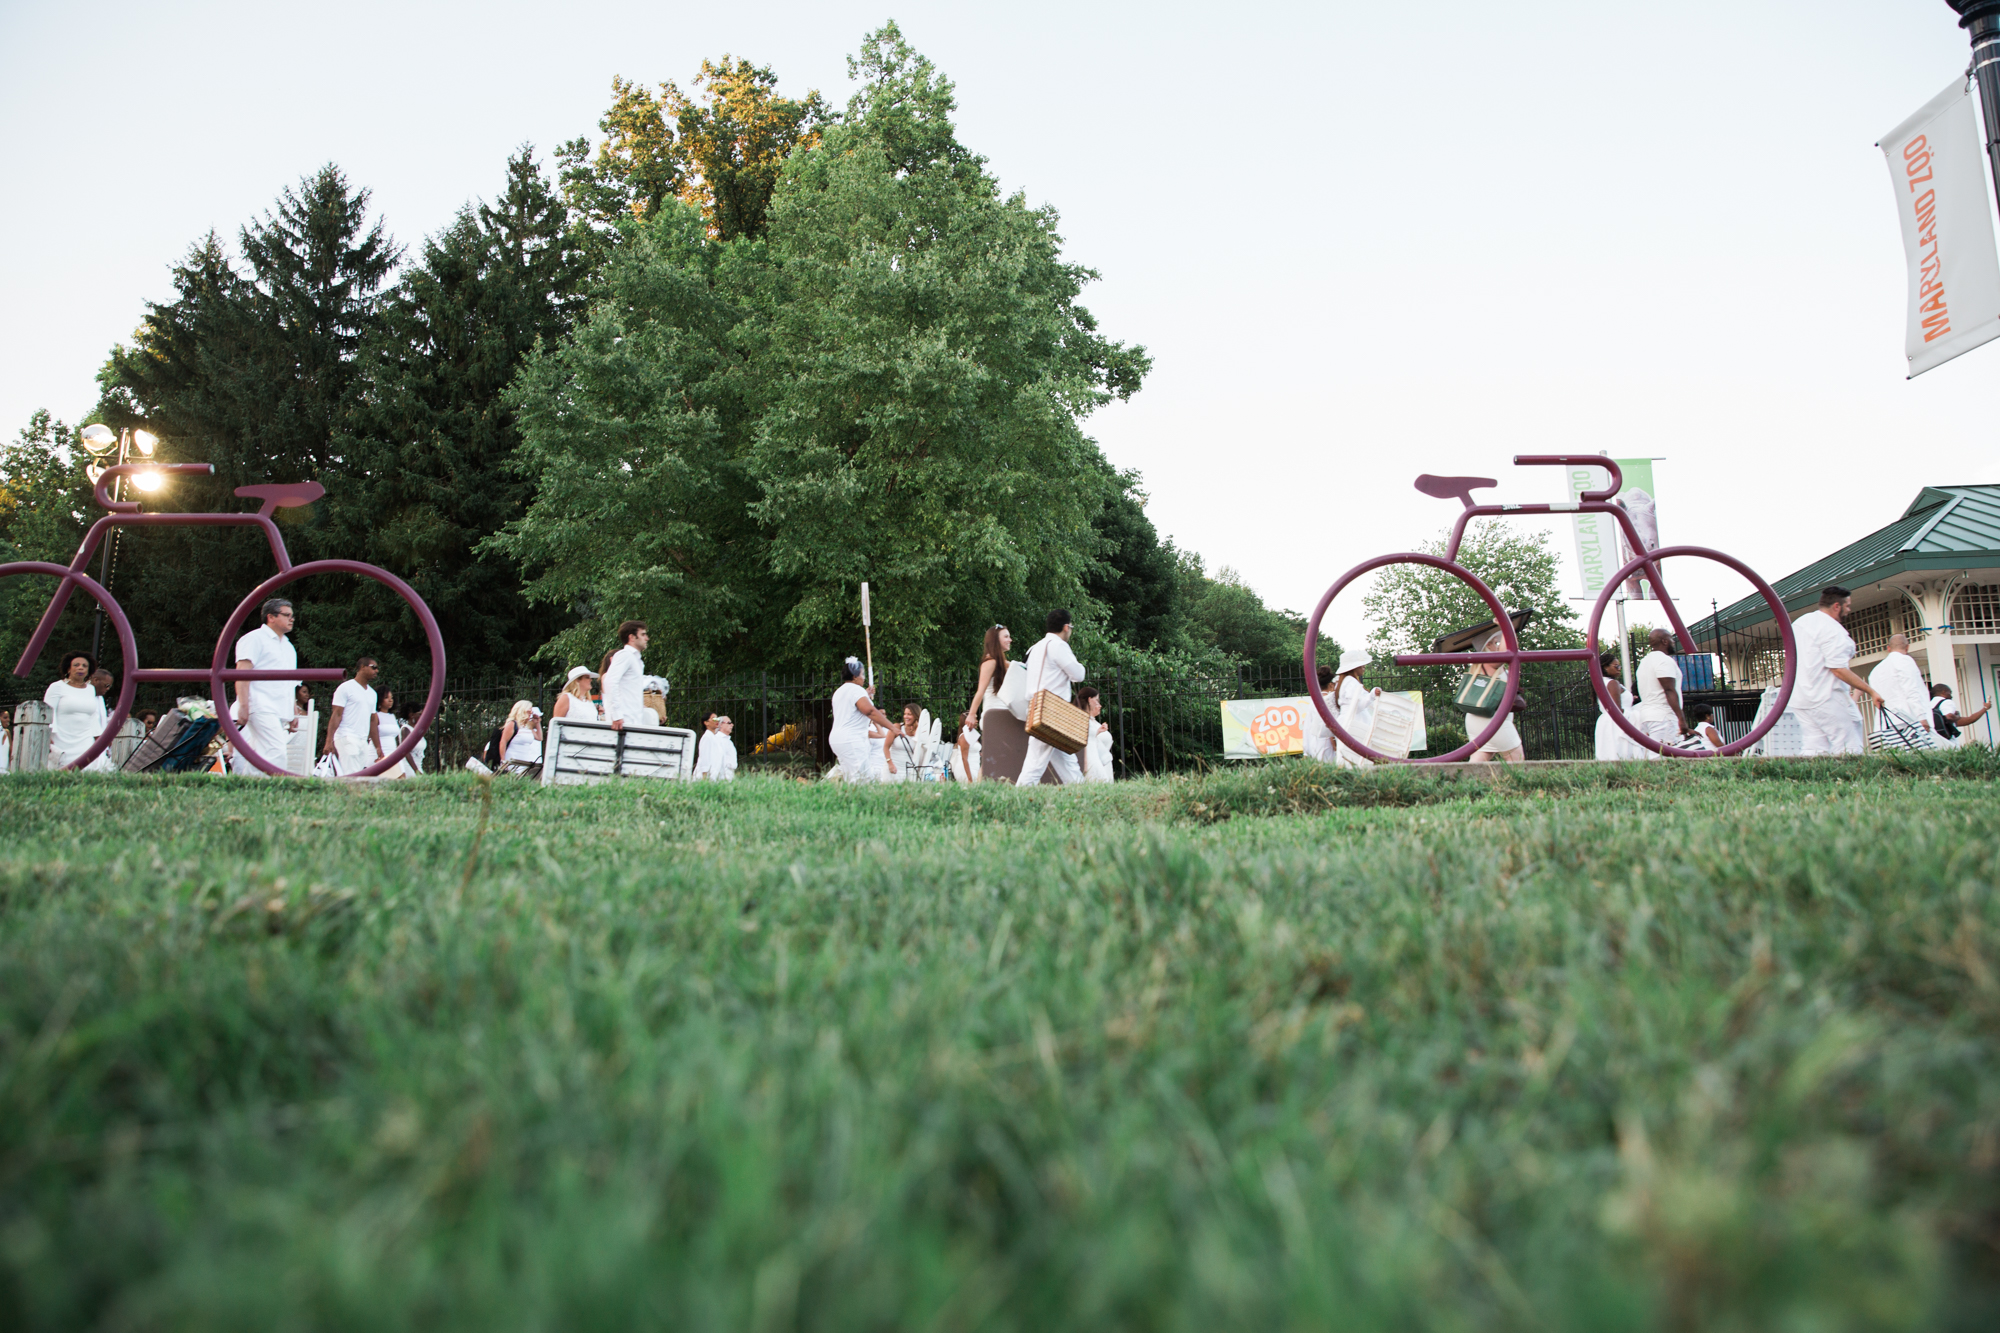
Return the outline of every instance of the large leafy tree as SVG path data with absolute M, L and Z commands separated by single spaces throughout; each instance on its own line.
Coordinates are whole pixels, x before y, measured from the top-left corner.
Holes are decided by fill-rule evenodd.
M 869 38 L 854 66 L 867 82 L 815 148 L 791 152 L 772 198 L 765 236 L 716 237 L 696 212 L 662 210 L 607 266 L 603 298 L 570 344 L 532 357 L 514 394 L 523 430 L 522 466 L 539 479 L 535 504 L 495 543 L 533 571 L 532 597 L 582 608 L 588 618 L 551 650 L 594 662 L 616 620 L 637 615 L 656 626 L 655 657 L 675 666 L 823 663 L 855 643 L 858 584 L 875 585 L 877 660 L 911 667 L 971 657 L 981 628 L 999 617 L 1031 623 L 1057 601 L 1090 608 L 1083 582 L 1102 546 L 1092 525 L 1110 487 L 1101 457 L 1078 423 L 1096 405 L 1136 390 L 1148 365 L 1143 351 L 1103 339 L 1077 297 L 1093 273 L 1063 260 L 1053 212 L 1007 197 L 954 134 L 952 87 L 889 26 Z
M 14 440 L 0 447 L 0 560 L 68 563 L 96 513 L 84 464 L 87 457 L 72 428 L 39 409 Z M 96 607 L 87 596 L 74 596 L 34 672 L 24 682 L 11 674 L 55 587 L 54 579 L 19 577 L 0 581 L 0 700 L 39 696 L 58 671 L 57 657 L 67 649 L 89 649 Z M 116 668 L 115 635 L 105 636 L 115 650 L 103 654 Z M 102 567 L 94 562 L 89 571 L 95 577 Z
M 185 510 L 243 509 L 231 491 L 248 483 L 316 479 L 335 492 L 353 469 L 335 444 L 348 425 L 362 382 L 358 354 L 376 316 L 380 292 L 399 256 L 379 221 L 368 220 L 368 192 L 352 188 L 338 168 L 329 165 L 281 195 L 273 212 L 240 232 L 241 269 L 212 233 L 173 272 L 176 299 L 151 305 L 132 346 L 116 348 L 100 375 L 103 419 L 115 426 L 144 422 L 164 438 L 166 458 L 213 464 L 214 478 L 178 477 L 153 506 Z M 149 661 L 205 661 L 228 611 L 273 570 L 269 549 L 243 529 L 154 528 L 126 534 L 130 580 L 119 587 Z M 325 518 L 289 509 L 295 559 L 329 552 L 312 527 Z M 304 615 L 299 633 L 302 648 L 335 651 L 319 637 L 334 627 L 325 619 Z
M 561 615 L 534 611 L 521 595 L 518 568 L 497 552 L 478 550 L 480 541 L 520 514 L 532 486 L 511 464 L 517 442 L 514 417 L 500 399 L 531 347 L 565 337 L 580 310 L 588 263 L 569 225 L 568 211 L 524 147 L 508 161 L 504 190 L 493 202 L 466 207 L 442 233 L 428 240 L 385 301 L 361 356 L 362 388 L 340 443 L 352 473 L 329 509 L 340 547 L 402 574 L 433 609 L 455 660 L 490 670 L 515 668 L 559 627 Z M 391 596 L 365 584 L 354 606 L 353 634 L 365 630 L 371 651 L 411 663 L 422 659 L 422 641 Z
M 1093 524 L 1099 547 L 1098 558 L 1082 578 L 1085 590 L 1101 609 L 1101 630 L 1135 647 L 1143 649 L 1171 649 L 1188 644 L 1180 559 L 1171 542 L 1162 540 L 1146 512 L 1137 472 L 1114 473 Z
M 769 207 L 783 164 L 795 149 L 815 146 L 829 111 L 816 90 L 801 99 L 780 98 L 774 71 L 725 56 L 719 65 L 704 60 L 694 83 L 707 91 L 705 100 L 690 99 L 669 82 L 663 90 L 667 107 L 673 112 L 688 173 L 681 198 L 701 210 L 712 235 L 721 240 L 761 236 L 765 231 Z

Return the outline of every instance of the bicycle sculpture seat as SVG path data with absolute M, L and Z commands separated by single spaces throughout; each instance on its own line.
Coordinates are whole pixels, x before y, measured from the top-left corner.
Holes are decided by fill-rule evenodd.
M 1419 552 L 1392 553 L 1366 561 L 1341 576 L 1321 598 L 1307 625 L 1304 648 L 1304 672 L 1311 702 L 1341 743 L 1354 753 L 1379 762 L 1453 763 L 1476 753 L 1507 722 L 1518 695 L 1523 662 L 1585 662 L 1596 695 L 1617 726 L 1646 749 L 1675 757 L 1710 758 L 1739 754 L 1756 744 L 1780 720 L 1793 688 L 1797 657 L 1790 617 L 1771 585 L 1743 562 L 1711 548 L 1692 546 L 1647 548 L 1624 508 L 1613 501 L 1622 485 L 1622 474 L 1615 461 L 1603 456 L 1518 455 L 1513 460 L 1517 466 L 1595 467 L 1608 473 L 1608 483 L 1568 503 L 1477 504 L 1470 492 L 1498 485 L 1494 478 L 1422 475 L 1414 483 L 1419 492 L 1438 499 L 1457 499 L 1462 506 L 1442 557 Z M 1373 750 L 1343 729 L 1329 707 L 1317 680 L 1316 646 L 1323 617 L 1339 593 L 1359 578 L 1383 567 L 1411 563 L 1440 570 L 1468 585 L 1490 609 L 1504 645 L 1502 651 L 1398 654 L 1392 660 L 1400 666 L 1505 664 L 1508 678 L 1503 698 L 1485 729 L 1445 756 L 1401 761 Z M 1766 714 L 1746 735 L 1715 750 L 1694 750 L 1667 744 L 1638 730 L 1615 704 L 1599 661 L 1599 625 L 1617 590 L 1634 574 L 1644 574 L 1682 646 L 1694 643 L 1661 577 L 1660 562 L 1686 556 L 1720 563 L 1747 579 L 1771 608 L 1783 641 L 1784 668 L 1778 697 Z M 1485 583 L 1456 560 L 1468 523 L 1475 517 L 1559 513 L 1603 513 L 1617 521 L 1634 556 L 1607 579 L 1590 615 L 1585 644 L 1577 648 L 1530 650 L 1522 649 L 1516 623 Z
M 130 712 L 140 682 L 204 682 L 209 685 L 221 731 L 252 764 L 265 773 L 286 777 L 290 772 L 250 747 L 235 722 L 227 688 L 235 681 L 338 681 L 346 674 L 340 668 L 237 669 L 232 651 L 258 607 L 292 582 L 318 574 L 346 573 L 373 580 L 395 592 L 410 608 L 426 634 L 431 662 L 430 686 L 424 707 L 395 750 L 349 777 L 375 776 L 398 764 L 423 737 L 438 713 L 444 686 L 446 658 L 439 627 L 428 607 L 407 583 L 379 567 L 353 560 L 321 560 L 293 566 L 273 516 L 277 509 L 310 505 L 326 493 L 318 482 L 263 484 L 236 488 L 235 496 L 262 502 L 255 512 L 209 513 L 142 513 L 138 502 L 112 499 L 106 485 L 121 475 L 138 472 L 213 474 L 211 464 L 121 464 L 102 470 L 94 484 L 95 501 L 108 512 L 89 529 L 69 566 L 33 561 L 0 564 L 0 578 L 29 574 L 55 576 L 60 583 L 14 670 L 17 677 L 28 677 L 46 647 L 75 589 L 80 588 L 96 600 L 117 634 L 123 668 L 119 696 L 104 732 L 68 768 L 81 771 L 108 747 Z M 131 622 L 109 592 L 83 570 L 113 528 L 152 526 L 248 526 L 262 530 L 279 572 L 250 592 L 225 621 L 208 668 L 139 668 Z

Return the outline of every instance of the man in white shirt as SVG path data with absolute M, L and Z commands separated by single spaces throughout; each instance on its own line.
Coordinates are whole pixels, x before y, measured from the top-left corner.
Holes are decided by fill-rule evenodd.
M 377 711 L 377 693 L 371 686 L 380 669 L 374 658 L 364 656 L 356 662 L 353 676 L 338 686 L 333 696 L 324 753 L 335 756 L 336 770 L 343 775 L 354 773 L 383 757 L 379 744 L 371 739 L 370 725 Z
M 1675 745 L 1688 730 L 1681 699 L 1682 673 L 1672 653 L 1678 646 L 1672 632 L 1657 627 L 1649 635 L 1648 652 L 1634 668 L 1638 701 L 1628 714 L 1629 719 L 1650 738 L 1666 745 Z M 1658 759 L 1664 757 L 1656 750 L 1643 746 L 1647 759 Z
M 602 696 L 605 719 L 616 729 L 628 727 L 658 727 L 658 718 L 645 704 L 643 699 L 645 674 L 642 654 L 649 641 L 649 632 L 642 622 L 627 620 L 618 627 L 619 647 L 604 670 L 601 681 Z
M 1833 584 L 1822 590 L 1818 609 L 1798 617 L 1792 624 L 1799 658 L 1795 683 L 1788 709 L 1801 722 L 1801 757 L 1859 754 L 1863 751 L 1862 723 L 1849 688 L 1861 689 L 1873 698 L 1878 708 L 1884 703 L 1883 695 L 1849 667 L 1857 648 L 1842 623 L 1851 605 L 1851 592 Z
M 289 736 L 299 725 L 293 706 L 299 681 L 292 680 L 236 681 L 235 720 L 249 748 L 264 760 L 283 769 L 288 752 Z M 264 624 L 238 640 L 234 665 L 241 670 L 289 670 L 298 667 L 295 645 L 287 638 L 295 623 L 295 609 L 288 599 L 272 598 L 262 605 Z M 265 776 L 245 755 L 239 752 L 235 757 L 234 773 L 244 776 Z
M 1889 638 L 1887 655 L 1868 675 L 1869 684 L 1880 692 L 1886 708 L 1895 714 L 1897 722 L 1917 725 L 1927 732 L 1931 731 L 1930 689 L 1909 651 L 1909 639 L 1899 632 Z
M 1059 609 L 1050 612 L 1046 619 L 1046 635 L 1030 651 L 1026 665 L 1026 679 L 1030 697 L 1045 688 L 1067 702 L 1071 697 L 1072 685 L 1085 679 L 1085 671 L 1069 647 L 1073 627 L 1067 610 Z M 1075 757 L 1031 736 L 1028 741 L 1025 758 L 1016 782 L 1017 786 L 1036 786 L 1052 766 L 1060 783 L 1080 783 L 1084 779 Z

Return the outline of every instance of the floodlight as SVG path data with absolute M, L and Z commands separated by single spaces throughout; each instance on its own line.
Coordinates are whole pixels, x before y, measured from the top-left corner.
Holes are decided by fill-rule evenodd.
M 145 456 L 150 457 L 153 453 L 157 443 L 157 437 L 149 431 L 144 429 L 138 429 L 133 432 L 133 439 L 140 453 Z
M 117 445 L 117 434 L 102 424 L 92 424 L 82 429 L 80 436 L 86 447 L 92 452 L 99 455 L 105 454 Z
M 155 470 L 147 470 L 134 474 L 133 479 L 135 485 L 140 491 L 149 493 L 158 490 L 165 480 L 163 474 Z

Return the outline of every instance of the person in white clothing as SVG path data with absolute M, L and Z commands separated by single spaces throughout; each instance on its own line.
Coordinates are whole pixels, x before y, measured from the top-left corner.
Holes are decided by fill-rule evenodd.
M 703 728 L 697 744 L 697 752 L 692 779 L 698 781 L 706 780 L 709 775 L 713 755 L 719 715 L 711 712 L 703 722 Z
M 1511 714 L 1504 719 L 1496 732 L 1469 758 L 1468 762 L 1479 763 L 1499 761 L 1518 763 L 1524 760 L 1524 746 Z M 1468 739 L 1477 736 L 1490 724 L 1491 719 L 1473 714 L 1465 714 Z M 1488 653 L 1505 651 L 1505 635 L 1496 629 L 1481 645 L 1478 651 Z M 1510 668 L 1503 663 L 1477 663 L 1470 668 L 1475 674 L 1498 675 L 1504 679 Z
M 12 709 L 0 709 L 0 775 L 11 771 L 13 743 L 12 726 Z
M 1702 751 L 1719 751 L 1726 742 L 1712 721 L 1713 709 L 1707 704 L 1693 704 L 1686 707 L 1685 712 L 1690 729 L 1676 742 L 1680 748 Z
M 1868 683 L 1881 693 L 1884 708 L 1893 713 L 1899 723 L 1916 726 L 1927 732 L 1933 731 L 1931 714 L 1929 686 L 1909 650 L 1910 644 L 1907 635 L 1899 633 L 1890 636 L 1885 657 L 1869 672 Z
M 978 678 L 972 700 L 961 722 L 961 727 L 976 727 L 981 725 L 985 709 L 999 703 L 999 693 L 1008 669 L 1007 653 L 1011 647 L 1011 633 L 1006 626 L 995 624 L 986 632 Z
M 1302 720 L 1303 744 L 1302 750 L 1304 757 L 1325 763 L 1336 763 L 1335 743 L 1331 730 L 1316 708 L 1311 706 L 1308 698 L 1308 706 L 1303 712 Z M 1317 682 L 1329 709 L 1337 713 L 1336 697 L 1333 686 L 1338 674 L 1332 664 L 1318 664 L 1316 671 Z
M 528 700 L 519 700 L 512 708 L 502 728 L 500 742 L 501 772 L 519 774 L 538 772 L 544 754 L 538 709 Z
M 1859 754 L 1863 752 L 1862 722 L 1850 690 L 1857 687 L 1873 698 L 1878 709 L 1883 705 L 1883 695 L 1849 667 L 1857 648 L 1842 623 L 1851 606 L 1851 592 L 1834 584 L 1822 589 L 1817 610 L 1799 616 L 1792 624 L 1799 662 L 1788 710 L 1799 719 L 1802 738 L 1801 757 Z
M 428 738 L 419 737 L 404 762 L 412 774 L 422 774 Z M 423 704 L 413 699 L 402 710 L 402 730 L 406 733 L 414 728 L 421 714 Z
M 1600 714 L 1595 731 L 1595 759 L 1607 762 L 1642 759 L 1648 755 L 1617 724 L 1610 709 L 1599 699 Z M 1605 649 L 1600 655 L 1599 661 L 1618 714 L 1626 714 L 1631 708 L 1633 698 L 1622 682 L 1622 665 L 1618 651 Z
M 357 660 L 352 677 L 338 685 L 333 696 L 323 754 L 334 756 L 337 773 L 344 776 L 356 773 L 383 757 L 383 752 L 375 746 L 373 724 L 377 708 L 377 694 L 372 684 L 380 672 L 375 658 L 364 656 Z
M 860 681 L 866 670 L 860 660 L 850 656 L 843 662 L 843 682 L 833 695 L 829 745 L 838 759 L 843 780 L 849 783 L 865 783 L 875 779 L 873 756 L 875 748 L 870 741 L 871 724 L 887 731 L 895 725 L 883 711 L 877 708 Z
M 642 655 L 649 641 L 648 629 L 642 622 L 627 620 L 618 627 L 619 648 L 613 653 L 602 673 L 602 693 L 605 718 L 616 729 L 627 727 L 658 727 L 658 717 L 644 702 L 644 667 Z
M 1376 704 L 1383 691 L 1378 687 L 1371 690 L 1362 684 L 1362 675 L 1373 659 L 1361 650 L 1350 650 L 1342 655 L 1333 688 L 1333 702 L 1336 708 L 1336 718 L 1343 729 L 1365 743 L 1372 726 Z M 1372 767 L 1374 761 L 1360 755 L 1343 742 L 1337 745 L 1337 762 L 1344 767 Z
M 295 705 L 298 680 L 236 681 L 235 721 L 249 750 L 276 768 L 285 769 L 290 736 L 299 726 Z M 296 647 L 288 637 L 295 625 L 294 603 L 285 598 L 271 598 L 262 605 L 263 624 L 237 641 L 234 663 L 239 670 L 288 670 L 298 668 Z M 258 777 L 266 775 L 238 748 L 233 769 L 237 775 Z
M 1649 635 L 1647 653 L 1634 668 L 1638 702 L 1628 712 L 1629 719 L 1649 737 L 1665 745 L 1674 745 L 1689 731 L 1681 701 L 1682 672 L 1673 654 L 1678 646 L 1674 634 L 1664 629 L 1655 628 Z M 1660 752 L 1645 746 L 1638 746 L 1649 760 L 1662 758 Z
M 733 743 L 733 720 L 727 716 L 718 717 L 706 776 L 709 781 L 733 782 L 738 766 L 738 756 Z
M 1994 706 L 1991 700 L 1969 713 L 1959 713 L 1951 686 L 1940 683 L 1931 688 L 1933 729 L 1949 744 L 1956 745 L 1965 742 L 1964 730 L 1974 724 Z
M 104 731 L 109 718 L 103 699 L 90 682 L 96 668 L 92 657 L 80 652 L 72 652 L 63 660 L 63 677 L 51 683 L 44 695 L 44 702 L 50 705 L 53 714 L 50 727 L 50 767 L 65 768 L 90 748 Z M 112 772 L 107 751 L 99 755 L 84 771 Z
M 1114 779 L 1113 738 L 1108 728 L 1099 719 L 1102 712 L 1102 700 L 1095 686 L 1081 685 L 1076 688 L 1074 699 L 1087 713 L 1090 739 L 1083 752 L 1083 780 L 1088 783 L 1111 783 Z
M 1031 649 L 1026 664 L 1026 679 L 1030 698 L 1045 689 L 1066 701 L 1071 699 L 1073 685 L 1084 681 L 1085 671 L 1069 647 L 1074 628 L 1067 610 L 1055 609 L 1046 616 L 1044 638 Z M 1052 768 L 1061 784 L 1081 783 L 1083 776 L 1075 757 L 1031 736 L 1016 784 L 1023 787 L 1038 785 L 1044 774 Z

